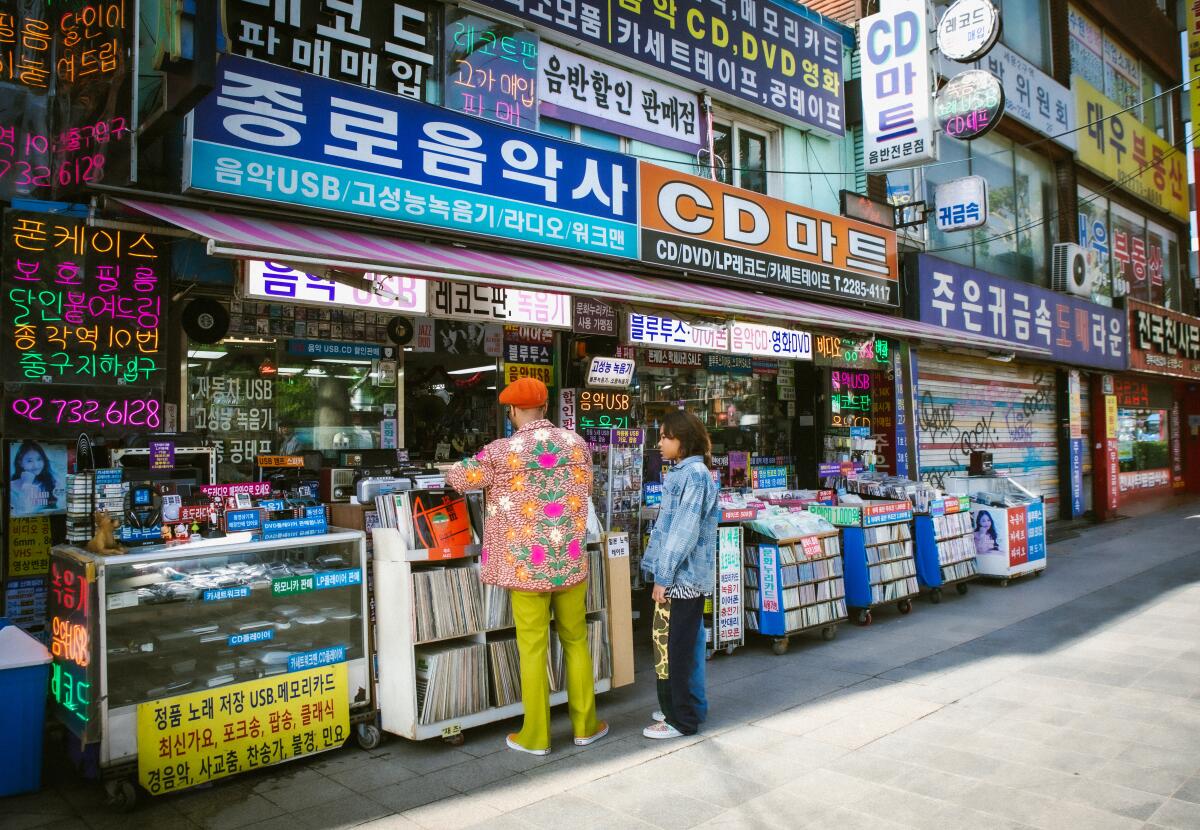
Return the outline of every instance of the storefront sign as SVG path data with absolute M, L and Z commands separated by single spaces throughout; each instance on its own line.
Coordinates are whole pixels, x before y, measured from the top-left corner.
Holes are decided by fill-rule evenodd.
M 1175 489 L 1182 489 L 1185 485 L 1182 447 L 1181 414 L 1180 401 L 1172 401 L 1170 413 L 1169 436 L 1172 472 L 1172 482 Z
M 973 64 L 974 68 L 985 70 L 999 80 L 1003 88 L 1005 105 L 1004 115 L 1031 127 L 1041 134 L 1053 137 L 1057 143 L 1074 150 L 1077 144 L 1075 129 L 1075 104 L 1071 91 L 1051 78 L 1031 63 L 1001 43 L 997 43 L 987 56 Z M 941 74 L 948 77 L 960 70 L 959 65 L 943 60 L 940 66 Z
M 586 389 L 579 391 L 577 403 L 577 422 L 580 429 L 625 429 L 630 428 L 633 411 L 633 395 L 628 392 L 595 391 Z
M 945 57 L 960 63 L 970 63 L 983 57 L 995 44 L 1000 34 L 1000 19 L 996 8 L 987 0 L 956 0 L 943 14 L 938 23 L 936 37 L 938 49 Z
M 743 638 L 742 621 L 743 615 L 742 606 L 743 532 L 741 527 L 720 527 L 718 531 L 717 572 L 717 592 L 715 597 L 716 613 L 716 630 L 714 634 L 714 648 L 720 648 L 726 644 L 741 643 Z
M 699 368 L 705 366 L 705 356 L 699 353 L 666 349 L 645 349 L 642 361 L 643 365 L 653 367 L 666 367 Z
M 256 0 L 223 0 L 223 18 L 231 52 L 302 71 L 419 100 L 426 100 L 427 82 L 435 62 L 435 44 L 441 5 L 417 0 L 328 3 L 324 0 L 291 0 L 286 4 L 270 4 Z
M 905 392 L 904 363 L 901 355 L 899 351 L 893 354 L 892 370 L 895 448 L 895 475 L 902 478 L 909 478 L 909 450 L 908 415 L 907 396 Z
M 1193 2 L 1188 4 L 1187 17 L 1187 46 L 1184 81 L 1190 85 L 1200 81 L 1200 3 Z M 1190 95 L 1190 123 L 1195 124 L 1200 124 L 1200 95 Z M 1200 155 L 1193 151 L 1193 156 L 1200 161 Z
M 190 116 L 183 188 L 285 203 L 619 257 L 636 258 L 636 166 L 630 157 L 507 127 L 413 101 L 230 55 L 219 63 L 216 86 Z
M 1118 398 L 1114 395 L 1107 395 L 1105 398 L 1105 424 L 1106 436 L 1108 440 L 1113 441 L 1117 439 L 1119 429 L 1118 412 Z
M 538 35 L 509 23 L 504 23 L 469 13 L 452 6 L 445 10 L 443 104 L 450 109 L 527 130 L 536 130 L 538 118 Z
M 1170 213 L 1183 222 L 1189 221 L 1189 201 L 1185 155 L 1138 120 L 1135 115 L 1105 96 L 1080 76 L 1072 77 L 1072 87 L 1076 100 L 1077 123 L 1089 125 L 1079 138 L 1078 155 L 1079 161 L 1138 197 Z
M 50 689 L 53 705 L 61 721 L 73 734 L 86 741 L 99 733 L 98 707 L 100 694 L 96 636 L 98 632 L 94 566 L 67 556 L 53 556 L 50 565 L 50 585 L 48 609 L 51 636 L 50 647 L 52 658 Z
M 1166 487 L 1171 484 L 1171 475 L 1169 469 L 1154 469 L 1140 471 L 1120 472 L 1120 492 Z
M 941 130 L 950 137 L 965 141 L 981 137 L 992 130 L 999 122 L 1004 113 L 1005 97 L 1003 88 L 998 80 L 985 70 L 967 70 L 956 75 L 937 92 L 934 106 L 937 122 Z
M 1114 386 L 1115 396 L 1120 407 L 1133 408 L 1151 408 L 1151 402 L 1149 386 L 1147 382 L 1130 378 L 1116 378 Z
M 1130 369 L 1191 379 L 1200 379 L 1200 319 L 1174 311 L 1127 298 L 1126 304 L 1129 311 L 1130 342 Z
M 931 110 L 932 70 L 930 60 L 928 6 L 925 0 L 893 0 L 883 12 L 860 19 L 862 102 L 864 121 L 864 160 L 867 171 L 881 171 L 937 158 L 937 141 Z
M 332 307 L 338 307 L 398 313 L 426 314 L 428 287 L 425 280 L 411 277 L 363 274 L 363 287 L 352 287 L 346 284 L 293 269 L 284 264 L 270 261 L 251 260 L 246 263 L 244 296 L 249 299 Z
M 641 162 L 641 240 L 643 261 L 657 265 L 710 274 L 732 281 L 786 288 L 799 292 L 884 305 L 898 304 L 896 232 L 874 225 L 826 213 L 706 179 Z
M 87 221 L 57 214 L 5 211 L 2 267 L 5 288 L 0 303 L 0 349 L 8 356 L 0 366 L 0 378 L 27 384 L 74 384 L 90 388 L 158 386 L 164 382 L 166 342 L 159 336 L 166 312 L 164 286 L 168 275 L 159 259 L 162 248 L 159 239 L 144 233 L 87 227 Z
M 429 282 L 429 312 L 435 317 L 466 320 L 478 320 L 495 323 L 571 329 L 572 300 L 568 295 L 549 292 L 532 291 L 449 281 Z
M 744 0 L 735 10 L 719 0 L 699 0 L 684 5 L 671 2 L 576 3 L 572 0 L 546 0 L 537 3 L 508 0 L 478 0 L 479 4 L 562 34 L 583 49 L 601 48 L 642 65 L 638 68 L 653 78 L 675 75 L 758 110 L 791 119 L 838 136 L 843 135 L 845 122 L 842 71 L 843 40 L 836 32 L 769 0 Z
M 503 367 L 503 381 L 506 386 L 522 378 L 533 378 L 541 381 L 548 386 L 554 386 L 554 375 L 553 366 L 521 363 L 512 363 L 504 362 Z
M 618 336 L 618 324 L 616 311 L 608 304 L 602 301 L 585 298 L 573 298 L 573 330 L 581 334 L 613 336 Z
M 889 364 L 892 351 L 889 343 L 886 339 L 872 336 L 860 337 L 851 336 L 817 335 L 814 339 L 815 348 L 814 361 L 815 365 L 849 368 L 875 369 L 884 368 Z
M 549 366 L 554 364 L 554 355 L 553 350 L 550 346 L 519 343 L 505 343 L 503 357 L 506 362 L 515 363 L 525 363 Z
M 935 189 L 935 211 L 938 230 L 948 232 L 972 229 L 986 225 L 988 220 L 988 195 L 986 179 L 981 176 L 968 176 L 937 185 Z
M 7 536 L 7 577 L 11 579 L 44 575 L 48 572 L 52 542 L 50 519 L 47 515 L 10 517 Z
M 542 42 L 539 53 L 540 70 L 538 90 L 541 114 L 628 138 L 693 154 L 702 147 L 699 98 L 695 94 L 564 49 L 554 44 Z
M 140 704 L 137 709 L 138 782 L 149 792 L 156 796 L 340 746 L 350 736 L 347 673 L 345 662 Z
M 780 602 L 780 591 L 778 567 L 779 549 L 776 544 L 760 544 L 758 548 L 760 592 L 759 631 L 786 630 L 783 619 L 784 615 Z
M 1072 365 L 1111 370 L 1124 370 L 1126 361 L 1126 325 L 1122 312 L 1077 298 L 928 256 L 919 257 L 919 320 L 949 329 L 1004 340 L 1016 346 L 1031 346 L 1049 349 L 1054 360 Z
M 161 388 L 138 390 L 119 385 L 111 388 L 86 388 L 64 385 L 51 387 L 55 394 L 29 394 L 40 390 L 19 384 L 5 384 L 7 405 L 0 417 L 7 433 L 49 437 L 61 437 L 64 429 L 85 430 L 94 435 L 101 433 L 124 433 L 132 429 L 163 430 Z
M 373 344 L 297 339 L 289 339 L 286 343 L 287 354 L 304 356 L 374 360 L 380 359 L 383 353 L 383 347 Z
M 1071 514 L 1068 518 L 1082 516 L 1084 512 L 1083 469 L 1085 446 L 1083 438 L 1071 438 L 1069 444 Z
M 586 386 L 594 387 L 628 388 L 632 383 L 634 375 L 635 361 L 627 359 L 608 357 L 593 357 L 589 365 L 588 375 Z
M 729 325 L 731 353 L 738 354 L 764 356 L 787 360 L 812 360 L 812 335 L 808 332 L 761 324 L 738 322 L 734 322 Z
M 746 376 L 752 375 L 754 371 L 753 361 L 750 357 L 724 354 L 706 354 L 704 363 L 705 367 L 709 372 Z
M 729 348 L 729 333 L 725 325 L 695 325 L 670 317 L 629 312 L 628 317 L 628 343 L 640 346 L 661 346 L 686 350 L 727 352 Z

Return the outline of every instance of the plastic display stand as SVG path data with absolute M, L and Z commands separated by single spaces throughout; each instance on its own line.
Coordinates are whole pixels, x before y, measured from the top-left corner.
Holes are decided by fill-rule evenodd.
M 807 509 L 842 528 L 842 550 L 847 607 L 852 610 L 851 618 L 859 625 L 870 625 L 873 620 L 873 609 L 895 602 L 898 612 L 905 615 L 912 610 L 911 598 L 919 594 L 912 538 L 912 507 L 908 501 L 870 501 L 859 505 L 841 505 L 833 507 L 813 505 Z
M 918 514 L 914 518 L 916 550 L 916 569 L 919 586 L 929 591 L 929 600 L 935 604 L 940 602 L 944 590 L 954 587 L 961 595 L 969 591 L 968 583 L 979 576 L 973 537 L 969 498 L 949 496 L 930 501 L 928 513 Z

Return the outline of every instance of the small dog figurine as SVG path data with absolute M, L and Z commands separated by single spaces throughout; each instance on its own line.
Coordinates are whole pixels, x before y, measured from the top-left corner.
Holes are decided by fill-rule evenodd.
M 86 549 L 93 553 L 101 555 L 109 555 L 126 553 L 127 549 L 116 541 L 115 530 L 118 525 L 117 521 L 104 511 L 97 510 L 94 514 L 95 532 L 92 538 L 86 543 Z

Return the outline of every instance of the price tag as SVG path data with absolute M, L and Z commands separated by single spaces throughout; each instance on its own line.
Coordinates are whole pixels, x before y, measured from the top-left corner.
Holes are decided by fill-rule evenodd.
M 803 537 L 802 546 L 806 557 L 813 558 L 823 556 L 823 548 L 819 538 L 813 536 Z

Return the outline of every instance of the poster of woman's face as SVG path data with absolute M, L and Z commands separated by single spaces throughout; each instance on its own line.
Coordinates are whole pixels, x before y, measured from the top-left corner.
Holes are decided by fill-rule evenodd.
M 7 455 L 10 508 L 10 516 L 15 517 L 66 513 L 67 446 L 28 440 L 9 442 Z
M 977 555 L 983 555 L 1000 549 L 998 534 L 992 514 L 986 510 L 979 510 L 974 514 L 975 526 L 974 538 Z

